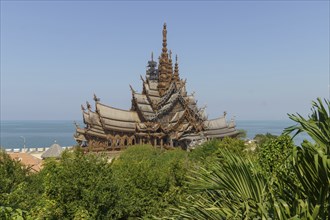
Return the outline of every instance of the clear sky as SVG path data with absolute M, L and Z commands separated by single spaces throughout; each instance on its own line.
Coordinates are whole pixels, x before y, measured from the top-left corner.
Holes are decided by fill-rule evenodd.
M 21 119 L 38 120 L 50 119 L 54 120 L 63 119 L 74 120 L 82 118 L 80 106 L 87 100 L 94 104 L 92 97 L 95 92 L 103 103 L 120 108 L 129 109 L 131 102 L 130 84 L 139 92 L 142 88 L 140 75 L 145 75 L 146 65 L 152 50 L 158 58 L 162 45 L 162 25 L 166 21 L 168 32 L 168 46 L 179 58 L 180 77 L 187 78 L 188 93 L 194 91 L 200 107 L 206 103 L 209 118 L 217 117 L 227 111 L 229 117 L 236 116 L 236 120 L 255 119 L 287 119 L 287 113 L 298 112 L 306 116 L 310 111 L 311 103 L 316 97 L 329 98 L 329 1 L 202 1 L 170 1 L 166 2 L 132 1 L 1 1 L 1 120 Z

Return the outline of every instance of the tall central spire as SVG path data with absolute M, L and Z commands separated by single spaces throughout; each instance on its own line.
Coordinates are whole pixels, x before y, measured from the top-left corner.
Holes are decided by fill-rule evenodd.
M 158 72 L 159 70 L 159 78 L 158 89 L 161 96 L 164 94 L 169 87 L 171 82 L 173 70 L 172 69 L 171 62 L 170 64 L 169 57 L 167 47 L 167 34 L 166 23 L 164 23 L 163 28 L 162 34 L 163 36 L 162 51 L 159 63 Z
M 164 23 L 163 28 L 163 45 L 162 52 L 167 54 L 167 34 L 166 23 Z

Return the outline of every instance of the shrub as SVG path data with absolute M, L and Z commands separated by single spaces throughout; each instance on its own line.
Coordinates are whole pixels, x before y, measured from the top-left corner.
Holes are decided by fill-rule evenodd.
M 185 175 L 189 167 L 187 157 L 187 153 L 179 149 L 175 150 L 163 151 L 147 145 L 142 146 L 135 146 L 128 149 L 113 163 L 114 179 L 115 183 L 119 190 L 118 200 L 114 209 L 114 213 L 113 217 L 117 219 L 122 219 L 148 217 L 153 215 L 162 216 L 165 209 L 176 204 L 179 200 L 185 181 Z

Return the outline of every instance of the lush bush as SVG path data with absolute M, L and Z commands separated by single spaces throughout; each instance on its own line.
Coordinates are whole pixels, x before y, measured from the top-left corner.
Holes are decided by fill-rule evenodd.
M 25 187 L 25 183 L 29 180 L 29 170 L 18 161 L 16 160 L 12 160 L 8 154 L 4 151 L 0 149 L 0 206 L 11 207 L 15 209 L 20 207 L 18 206 L 22 200 L 19 194 L 23 193 Z
M 189 167 L 189 163 L 187 159 L 187 153 L 179 149 L 175 150 L 163 151 L 150 146 L 135 146 L 128 149 L 113 163 L 114 180 L 119 194 L 116 206 L 114 210 L 116 212 L 114 216 L 117 219 L 122 219 L 148 217 L 153 215 L 162 216 L 167 208 L 175 205 L 179 202 L 180 196 L 183 192 L 185 181 L 185 175 Z
M 247 135 L 247 130 L 242 129 L 238 129 L 239 135 L 238 133 L 237 138 L 242 139 L 246 139 Z
M 216 139 L 215 139 L 208 141 L 197 147 L 189 154 L 189 158 L 194 161 L 205 162 L 207 162 L 213 158 L 215 158 L 221 156 L 221 150 L 226 149 L 231 152 L 235 154 L 239 154 L 242 155 L 246 153 L 244 152 L 245 148 L 244 141 L 234 138 L 226 137 L 220 140 Z
M 31 215 L 40 219 L 72 219 L 83 216 L 94 219 L 99 219 L 110 218 L 111 209 L 114 205 L 117 196 L 116 189 L 113 185 L 112 170 L 107 158 L 101 155 L 89 154 L 86 155 L 80 151 L 77 150 L 73 152 L 64 152 L 60 161 L 49 159 L 45 164 L 43 170 L 38 174 L 42 176 L 43 181 L 42 183 L 44 190 L 38 203 L 31 211 Z
M 287 166 L 289 162 L 289 159 L 291 159 L 292 151 L 295 145 L 294 144 L 291 138 L 287 135 L 283 135 L 276 138 L 271 138 L 265 141 L 260 147 L 258 153 L 258 161 L 261 166 L 262 170 L 267 174 L 275 174 L 283 172 L 285 172 L 285 170 L 289 169 Z
M 273 139 L 277 138 L 277 136 L 270 133 L 265 133 L 267 134 L 256 134 L 254 138 L 254 139 L 258 145 L 259 146 L 261 146 L 268 141 Z

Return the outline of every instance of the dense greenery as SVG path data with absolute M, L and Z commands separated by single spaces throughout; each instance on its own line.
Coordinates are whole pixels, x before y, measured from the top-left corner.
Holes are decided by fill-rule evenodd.
M 329 190 L 330 180 L 330 157 L 329 153 L 330 111 L 329 101 L 325 101 L 327 110 L 319 98 L 317 102 L 313 102 L 312 115 L 306 119 L 299 115 L 290 115 L 288 116 L 298 124 L 287 129 L 285 133 L 298 132 L 305 132 L 311 136 L 315 144 L 306 141 L 300 146 L 294 146 L 288 136 L 273 137 L 272 135 L 260 135 L 262 141 L 258 141 L 258 148 L 256 157 L 250 155 L 233 153 L 227 150 L 221 150 L 217 160 L 213 160 L 209 166 L 214 169 L 196 169 L 191 175 L 189 186 L 191 190 L 190 200 L 182 203 L 180 207 L 175 209 L 174 218 L 179 219 L 329 219 L 330 213 L 330 194 Z
M 118 189 L 118 194 L 116 208 L 115 219 L 123 219 L 143 217 L 161 216 L 165 209 L 175 206 L 179 201 L 180 196 L 183 192 L 186 178 L 186 174 L 189 168 L 189 162 L 187 157 L 187 153 L 181 150 L 166 151 L 162 151 L 149 146 L 142 146 L 138 147 L 133 147 L 122 154 L 118 160 L 114 161 L 113 168 L 114 176 L 114 180 Z
M 135 219 L 141 217 L 161 216 L 165 214 L 165 210 L 178 205 L 181 196 L 184 192 L 187 172 L 190 166 L 186 151 L 179 150 L 165 151 L 149 146 L 135 146 L 122 153 L 119 159 L 110 162 L 106 155 L 94 154 L 84 154 L 79 148 L 72 152 L 64 151 L 61 160 L 47 160 L 41 172 L 30 176 L 28 172 L 19 162 L 11 160 L 5 152 L 1 151 L 1 187 L 0 219 L 13 219 L 17 216 L 29 219 Z
M 277 137 L 278 136 L 268 133 L 264 134 L 259 134 L 255 135 L 254 139 L 257 143 L 258 145 L 262 145 L 268 141 L 272 139 L 276 139 Z
M 44 168 L 39 174 L 43 177 L 40 182 L 42 189 L 42 193 L 36 206 L 31 211 L 32 215 L 41 219 L 69 219 L 87 217 L 92 219 L 99 218 L 108 218 L 112 215 L 111 210 L 115 203 L 116 193 L 116 187 L 113 186 L 113 178 L 111 166 L 106 157 L 102 155 L 93 155 L 95 154 L 84 155 L 82 151 L 77 150 L 71 153 L 69 152 L 64 152 L 61 161 L 51 160 L 46 161 Z
M 0 151 L 0 219 L 328 219 L 330 214 L 330 195 L 329 191 L 330 179 L 330 108 L 328 100 L 324 105 L 319 98 L 312 106 L 312 114 L 306 119 L 298 114 L 288 116 L 298 124 L 286 129 L 284 134 L 279 137 L 269 134 L 255 136 L 257 147 L 253 151 L 243 140 L 227 138 L 207 142 L 190 152 L 179 150 L 163 150 L 146 145 L 132 147 L 123 152 L 120 157 L 111 161 L 107 155 L 99 154 L 85 154 L 79 149 L 64 152 L 60 160 L 47 160 L 41 172 L 34 174 L 18 162 L 11 160 L 5 152 Z M 306 132 L 315 142 L 304 141 L 301 146 L 295 146 L 288 134 Z

